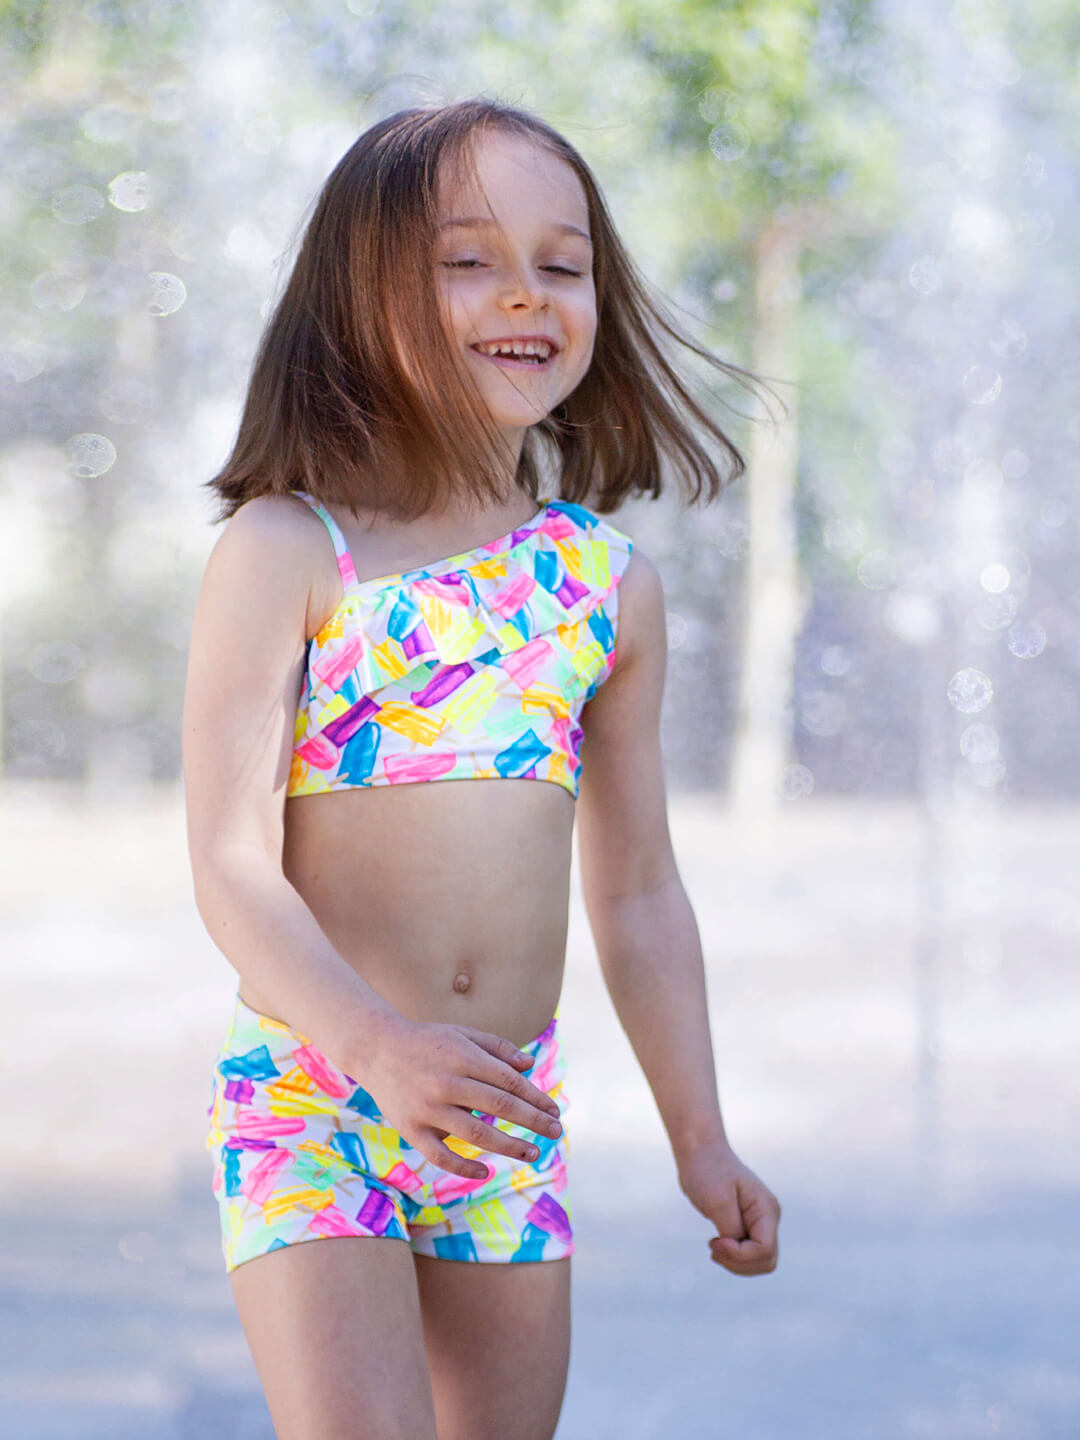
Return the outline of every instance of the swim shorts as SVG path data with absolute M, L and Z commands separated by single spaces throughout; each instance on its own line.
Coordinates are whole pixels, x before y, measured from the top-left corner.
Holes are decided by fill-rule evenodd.
M 386 1123 L 373 1096 L 288 1025 L 255 1011 L 237 996 L 226 1034 L 216 1057 L 206 1145 L 213 1156 L 212 1188 L 218 1200 L 226 1273 L 252 1258 L 287 1245 L 328 1237 L 359 1235 L 405 1239 L 414 1252 L 445 1259 L 487 1262 L 532 1262 L 565 1258 L 574 1252 L 566 1173 L 565 1061 L 557 1032 L 558 1010 L 545 1029 L 522 1049 L 535 1058 L 525 1076 L 557 1102 L 564 1128 L 557 1140 L 501 1118 L 472 1113 L 537 1146 L 541 1153 L 533 1163 L 479 1148 L 450 1134 L 444 1142 L 462 1157 L 481 1157 L 489 1169 L 488 1179 L 462 1177 L 431 1162 Z

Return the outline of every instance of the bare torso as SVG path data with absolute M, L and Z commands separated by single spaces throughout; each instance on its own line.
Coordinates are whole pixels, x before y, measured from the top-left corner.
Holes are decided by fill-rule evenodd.
M 575 800 L 563 786 L 547 781 L 512 778 L 436 781 L 294 796 L 285 801 L 283 871 L 344 959 L 381 995 L 409 1019 L 473 1025 L 522 1045 L 537 1037 L 553 1016 L 562 984 L 568 916 L 569 879 Z M 430 544 L 405 557 L 367 534 L 341 505 L 333 507 L 362 579 L 425 563 L 436 553 Z M 328 559 L 314 586 L 309 638 L 332 616 L 343 595 L 329 544 Z M 498 516 L 485 526 L 472 522 L 475 537 L 442 552 L 454 555 L 500 532 Z M 239 991 L 245 1004 L 273 1016 L 271 1004 L 246 980 Z M 504 513 L 503 534 L 528 517 L 531 503 L 526 498 Z

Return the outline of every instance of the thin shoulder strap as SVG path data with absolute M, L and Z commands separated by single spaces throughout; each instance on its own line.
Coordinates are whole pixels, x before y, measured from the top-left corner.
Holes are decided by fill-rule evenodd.
M 295 490 L 291 492 L 303 499 L 323 521 L 327 528 L 334 546 L 337 561 L 344 588 L 347 592 L 357 584 L 357 577 L 353 560 L 345 538 L 339 526 L 327 509 L 311 495 L 301 490 Z

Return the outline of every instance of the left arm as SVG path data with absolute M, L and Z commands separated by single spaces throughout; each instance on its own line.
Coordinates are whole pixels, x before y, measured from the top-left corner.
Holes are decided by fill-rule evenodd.
M 698 926 L 676 865 L 669 832 L 659 730 L 666 661 L 666 623 L 662 582 L 654 564 L 636 547 L 620 583 L 617 662 L 583 712 L 582 772 L 577 808 L 578 848 L 584 900 L 605 984 L 655 1099 L 676 1160 L 680 1186 L 695 1206 L 713 1220 L 722 1236 L 710 1240 L 713 1258 L 740 1275 L 774 1270 L 779 1202 L 731 1150 L 721 1117 L 708 1016 L 704 966 Z

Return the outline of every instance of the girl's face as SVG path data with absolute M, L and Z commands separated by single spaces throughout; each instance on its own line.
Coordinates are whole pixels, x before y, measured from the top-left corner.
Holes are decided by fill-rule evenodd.
M 517 454 L 526 428 L 541 420 L 576 388 L 588 369 L 592 356 L 597 322 L 587 201 L 583 188 L 572 168 L 537 142 L 494 130 L 478 137 L 475 149 L 477 179 L 440 185 L 436 261 L 446 322 L 493 418 Z

